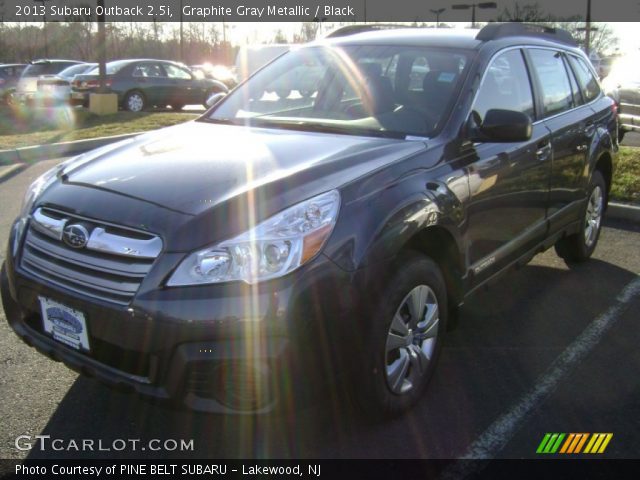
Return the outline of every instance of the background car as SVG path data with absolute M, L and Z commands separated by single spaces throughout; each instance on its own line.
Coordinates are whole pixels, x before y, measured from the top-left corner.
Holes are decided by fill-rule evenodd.
M 56 75 L 68 67 L 84 63 L 79 61 L 69 60 L 41 59 L 31 62 L 24 70 L 17 84 L 14 96 L 18 102 L 27 103 L 31 103 L 36 99 L 38 91 L 38 80 L 41 76 L 48 75 Z
M 206 105 L 206 100 L 212 93 L 227 92 L 228 88 L 221 82 L 205 78 L 197 78 L 189 68 L 182 64 L 170 61 L 149 59 L 132 59 L 109 62 L 107 66 L 106 85 L 112 92 L 117 93 L 119 105 L 126 110 L 137 112 L 153 106 L 165 107 L 169 105 L 175 110 L 179 110 L 188 104 Z M 71 104 L 79 104 L 88 107 L 90 93 L 94 93 L 99 89 L 98 69 L 96 68 L 87 74 L 77 75 L 72 84 Z
M 193 65 L 189 67 L 196 75 L 200 75 L 203 77 L 219 81 L 225 84 L 230 89 L 234 88 L 237 84 L 237 79 L 235 74 L 232 69 L 224 65 L 213 65 L 206 63 L 205 64 Z
M 39 102 L 50 104 L 67 103 L 70 101 L 71 93 L 71 83 L 76 75 L 86 73 L 97 67 L 97 63 L 87 63 L 83 64 L 73 65 L 65 69 L 56 75 L 44 75 L 37 79 L 37 87 L 38 91 L 37 96 Z
M 620 58 L 615 61 L 611 67 L 610 73 L 603 81 L 603 87 L 605 91 L 616 103 L 618 110 L 619 125 L 618 138 L 621 142 L 627 131 L 640 131 L 640 68 L 638 68 L 638 61 L 640 61 L 640 55 L 636 54 Z
M 8 104 L 11 100 L 11 96 L 22 73 L 26 66 L 26 64 L 6 64 L 4 65 L 0 65 L 0 102 Z

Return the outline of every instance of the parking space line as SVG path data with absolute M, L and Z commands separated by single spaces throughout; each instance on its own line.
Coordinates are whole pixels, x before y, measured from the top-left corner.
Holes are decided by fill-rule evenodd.
M 560 382 L 600 341 L 606 331 L 612 327 L 631 301 L 640 294 L 640 275 L 626 285 L 616 298 L 615 303 L 605 312 L 592 321 L 585 329 L 554 361 L 548 369 L 538 380 L 533 389 L 526 394 L 506 413 L 498 418 L 471 444 L 467 450 L 459 459 L 472 459 L 483 460 L 495 458 L 496 454 L 504 448 L 516 432 L 518 428 L 535 408 L 548 397 Z M 476 467 L 466 462 L 459 462 L 443 472 L 442 478 L 460 478 L 471 472 L 464 469 Z

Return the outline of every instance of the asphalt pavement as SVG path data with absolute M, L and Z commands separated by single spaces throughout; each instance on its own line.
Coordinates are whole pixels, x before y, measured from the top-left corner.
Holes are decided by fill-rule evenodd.
M 278 416 L 247 417 L 206 415 L 154 404 L 132 395 L 115 392 L 40 355 L 17 338 L 0 315 L 0 458 L 280 458 L 533 458 L 544 435 L 549 432 L 608 432 L 614 434 L 602 458 L 640 458 L 638 423 L 640 416 L 640 335 L 640 225 L 607 221 L 592 261 L 570 269 L 550 250 L 468 301 L 461 313 L 459 328 L 447 334 L 440 362 L 429 389 L 418 406 L 402 417 L 386 421 L 362 422 L 347 403 L 336 403 L 330 394 L 316 404 Z M 44 160 L 0 184 L 0 245 L 6 245 L 9 225 L 18 212 L 25 187 L 38 175 L 56 162 Z M 17 436 L 49 435 L 64 442 L 89 440 L 109 446 L 119 439 L 140 439 L 137 450 L 86 451 L 42 449 L 20 450 L 15 447 Z M 193 450 L 172 452 L 141 450 L 151 440 L 193 440 Z

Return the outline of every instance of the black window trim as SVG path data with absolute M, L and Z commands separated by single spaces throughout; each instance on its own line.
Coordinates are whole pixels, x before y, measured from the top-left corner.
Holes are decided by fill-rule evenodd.
M 572 92 L 572 96 L 574 97 L 574 101 L 575 107 L 579 107 L 585 105 L 587 101 L 586 95 L 579 82 L 575 70 L 572 66 L 568 55 L 565 51 L 563 55 L 564 59 L 565 68 L 567 71 L 567 75 L 569 76 L 570 84 L 572 79 L 577 87 L 578 93 L 580 95 L 580 99 L 582 103 L 576 105 L 576 99 L 574 94 L 573 96 L 573 87 L 571 88 Z
M 584 89 L 581 84 L 578 80 L 578 76 L 575 71 L 574 67 L 569 57 L 571 54 L 576 62 L 582 61 L 586 65 L 587 69 L 592 75 L 595 80 L 599 90 L 598 94 L 590 103 L 597 101 L 603 94 L 602 87 L 599 82 L 598 76 L 595 71 L 590 61 L 585 61 L 585 59 L 579 56 L 574 54 L 566 53 L 567 59 L 567 63 L 570 67 L 583 98 L 586 102 L 587 97 Z
M 552 115 L 548 117 L 539 118 L 536 122 L 532 123 L 535 125 L 540 122 L 549 121 L 549 120 L 573 111 L 576 109 L 590 106 L 601 99 L 603 95 L 602 89 L 600 86 L 600 92 L 598 96 L 589 102 Z M 523 47 L 525 54 L 530 63 L 530 59 L 528 54 L 528 50 L 535 49 L 541 49 L 554 51 L 562 53 L 566 55 L 572 55 L 577 58 L 582 58 L 581 55 L 563 49 L 559 47 L 557 48 L 545 46 L 531 45 L 527 45 Z M 594 73 L 591 63 L 587 60 L 586 64 L 590 71 Z M 579 81 L 577 82 L 579 87 L 580 87 Z M 537 76 L 536 78 L 536 85 L 537 83 Z
M 577 108 L 584 106 L 585 105 L 576 106 L 574 101 L 569 74 L 564 66 L 565 62 L 563 56 L 564 52 L 562 49 L 549 47 L 528 46 L 527 49 L 526 56 L 530 69 L 535 80 L 535 86 L 537 90 L 538 103 L 540 115 L 538 117 L 538 122 L 546 121 L 564 114 L 571 112 Z M 530 50 L 546 50 L 554 52 L 559 55 L 563 65 L 563 69 L 565 72 L 566 78 L 569 85 L 571 101 L 571 106 L 568 108 L 559 112 L 554 113 L 548 116 L 544 116 L 544 109 L 543 90 L 539 80 L 538 75 L 535 71 L 533 64 L 533 61 L 530 55 Z
M 489 70 L 498 57 L 505 53 L 514 50 L 519 50 L 529 82 L 529 86 L 532 96 L 533 102 L 534 116 L 532 119 L 532 123 L 536 123 L 540 110 L 536 98 L 536 92 L 533 84 L 534 80 L 533 76 L 528 64 L 527 57 L 522 46 L 512 46 L 500 50 L 491 56 L 485 67 L 480 81 L 475 91 L 471 102 L 469 111 L 466 118 L 468 119 L 473 109 L 480 91 L 484 83 Z
M 466 116 L 464 117 L 466 122 L 470 116 L 479 94 L 486 77 L 493 62 L 501 55 L 512 50 L 520 50 L 529 81 L 529 88 L 531 88 L 531 94 L 533 97 L 533 112 L 534 118 L 530 119 L 534 125 L 538 122 L 539 108 L 536 99 L 536 92 L 534 86 L 534 79 L 531 73 L 525 49 L 526 45 L 512 45 L 512 46 L 500 49 L 492 55 L 482 72 L 482 76 L 474 93 Z
M 537 83 L 537 77 L 533 75 L 532 66 L 528 51 L 532 49 L 540 49 L 560 52 L 566 55 L 572 55 L 577 58 L 584 58 L 573 51 L 569 51 L 560 47 L 553 47 L 538 45 L 526 44 L 510 45 L 493 53 L 487 63 L 477 88 L 476 88 L 471 102 L 469 108 L 465 117 L 465 121 L 469 119 L 479 91 L 487 73 L 489 68 L 497 56 L 510 50 L 520 49 L 523 55 L 527 69 L 534 99 L 534 108 L 536 117 L 533 120 L 532 125 L 535 126 L 541 123 L 570 112 L 577 108 L 588 107 L 601 99 L 603 95 L 601 85 L 599 95 L 591 101 L 545 118 L 540 116 L 541 108 L 538 102 L 540 101 L 540 89 Z M 594 75 L 594 71 L 589 61 L 587 62 L 587 66 Z

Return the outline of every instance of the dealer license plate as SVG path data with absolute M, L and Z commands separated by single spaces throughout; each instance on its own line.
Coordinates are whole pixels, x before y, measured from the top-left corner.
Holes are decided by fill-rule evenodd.
M 90 349 L 86 321 L 83 313 L 48 298 L 38 296 L 41 307 L 44 331 L 58 341 L 75 349 L 80 350 L 89 351 Z

